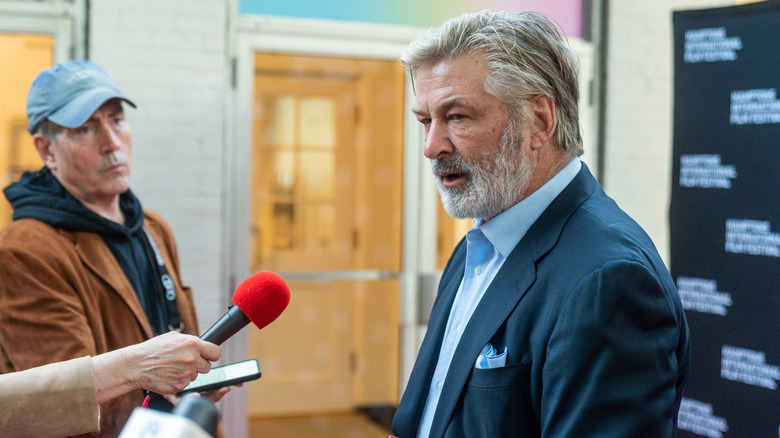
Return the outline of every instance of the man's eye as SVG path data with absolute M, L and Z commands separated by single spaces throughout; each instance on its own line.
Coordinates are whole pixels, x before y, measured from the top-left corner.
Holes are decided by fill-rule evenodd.
M 454 114 L 450 116 L 451 119 L 456 120 L 462 120 L 466 118 L 466 116 L 462 114 Z

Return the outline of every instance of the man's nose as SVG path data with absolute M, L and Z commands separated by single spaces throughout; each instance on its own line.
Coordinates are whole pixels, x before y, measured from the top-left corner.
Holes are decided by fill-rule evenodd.
M 122 142 L 122 140 L 118 132 L 114 129 L 107 123 L 103 123 L 100 127 L 100 135 L 99 139 L 100 141 L 101 149 L 104 153 L 108 153 L 119 149 Z
M 428 128 L 425 136 L 424 151 L 425 156 L 430 159 L 438 159 L 442 155 L 452 153 L 454 148 L 450 139 L 447 128 L 446 123 L 434 121 L 432 121 Z

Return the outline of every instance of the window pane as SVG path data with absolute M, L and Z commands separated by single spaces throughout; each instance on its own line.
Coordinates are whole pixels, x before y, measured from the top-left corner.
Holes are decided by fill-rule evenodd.
M 263 183 L 263 187 L 256 187 L 255 190 L 263 189 L 268 191 L 265 193 L 274 197 L 273 199 L 278 201 L 282 196 L 289 200 L 293 194 L 296 174 L 295 163 L 295 153 L 292 151 L 270 151 L 261 154 L 261 176 Z
M 333 201 L 335 195 L 335 168 L 334 157 L 331 152 L 301 152 L 300 157 L 300 170 L 299 174 L 300 182 L 300 195 L 303 200 Z
M 331 250 L 334 244 L 335 230 L 335 210 L 334 206 L 328 203 L 315 203 L 313 204 L 305 204 L 300 207 L 301 213 L 301 226 L 299 229 L 300 235 L 304 236 L 304 240 L 301 244 L 301 249 L 318 252 L 322 251 Z
M 293 249 L 295 245 L 293 235 L 293 230 L 295 206 L 291 203 L 287 204 L 271 204 L 271 220 L 270 229 L 268 235 L 269 244 L 266 249 L 272 250 L 277 249 L 288 250 Z
M 266 144 L 275 145 L 292 145 L 296 143 L 295 133 L 296 119 L 296 99 L 292 96 L 280 95 L 282 96 L 269 96 L 264 99 L 262 105 L 256 113 L 257 116 L 262 118 L 264 128 L 262 131 L 262 142 Z
M 333 98 L 307 97 L 300 99 L 300 143 L 304 146 L 325 148 L 332 149 L 336 143 L 335 124 L 335 105 Z

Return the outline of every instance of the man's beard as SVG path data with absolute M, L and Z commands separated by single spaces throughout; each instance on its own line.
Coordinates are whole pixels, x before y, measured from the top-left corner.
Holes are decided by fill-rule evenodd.
M 491 219 L 514 205 L 523 198 L 537 164 L 532 163 L 527 152 L 522 147 L 522 135 L 517 123 L 510 123 L 504 131 L 497 148 L 486 148 L 475 158 L 468 160 L 456 151 L 444 158 L 431 161 L 431 166 L 444 208 L 450 216 L 457 218 L 474 218 Z M 457 186 L 448 188 L 443 185 L 440 175 L 448 173 L 466 174 L 466 180 Z

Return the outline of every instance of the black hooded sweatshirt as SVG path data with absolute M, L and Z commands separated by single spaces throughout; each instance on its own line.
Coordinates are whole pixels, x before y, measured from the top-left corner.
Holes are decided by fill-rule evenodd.
M 140 203 L 129 189 L 120 196 L 120 208 L 124 216 L 125 224 L 121 225 L 99 215 L 88 209 L 65 189 L 47 168 L 43 168 L 36 172 L 25 172 L 18 182 L 13 183 L 4 190 L 4 194 L 13 208 L 13 220 L 31 218 L 39 220 L 53 227 L 69 231 L 80 231 L 98 234 L 114 256 L 134 290 L 156 335 L 168 332 L 168 314 L 165 304 L 165 291 L 161 283 L 153 252 L 148 248 L 143 231 L 144 214 Z

